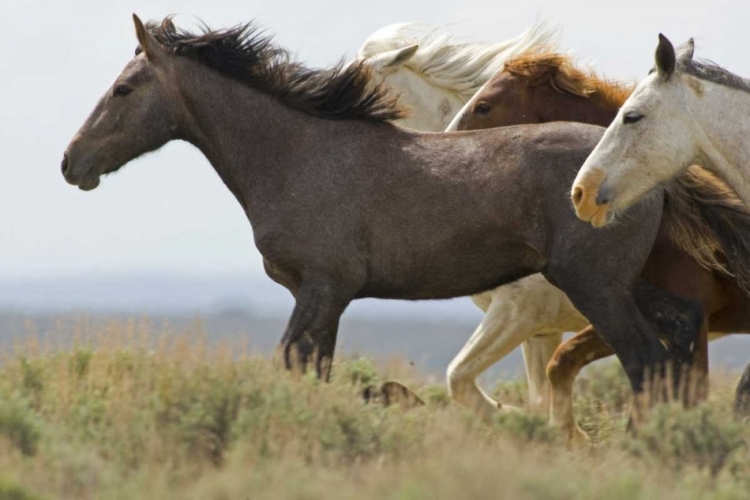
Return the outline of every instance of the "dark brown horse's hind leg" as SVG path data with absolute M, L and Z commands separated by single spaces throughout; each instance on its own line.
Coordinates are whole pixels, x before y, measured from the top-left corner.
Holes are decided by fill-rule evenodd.
M 334 354 L 340 316 L 351 301 L 351 297 L 342 293 L 334 286 L 318 284 L 310 285 L 303 284 L 296 295 L 296 304 L 281 342 L 283 349 L 285 366 L 289 369 L 297 367 L 305 371 L 310 358 L 315 357 L 315 367 L 319 377 L 327 381 L 330 376 L 330 369 Z

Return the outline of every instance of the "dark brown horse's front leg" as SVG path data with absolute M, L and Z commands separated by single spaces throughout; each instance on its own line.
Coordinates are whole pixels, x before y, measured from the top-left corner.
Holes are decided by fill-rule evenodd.
M 588 318 L 606 343 L 618 356 L 636 394 L 643 393 L 646 388 L 655 399 L 648 399 L 652 403 L 663 399 L 679 387 L 684 367 L 690 366 L 703 319 L 703 312 L 699 303 L 678 298 L 640 280 L 629 294 L 626 290 L 616 290 L 604 282 L 598 287 L 593 287 L 562 272 L 558 277 L 558 282 L 577 308 Z M 672 370 L 674 385 L 661 383 L 667 366 Z
M 658 367 L 651 367 L 652 374 L 659 378 L 651 381 L 657 384 L 654 388 L 663 390 L 664 394 L 652 393 L 650 396 L 658 401 L 664 398 L 676 398 L 689 405 L 693 403 L 697 396 L 696 391 L 702 392 L 700 373 L 708 368 L 703 366 L 702 356 L 696 356 L 696 352 L 707 353 L 707 324 L 701 303 L 694 300 L 679 298 L 641 280 L 635 287 L 634 294 L 639 308 L 656 333 L 660 342 L 669 353 L 669 367 L 672 377 L 672 384 L 659 382 L 665 377 L 664 369 L 667 367 L 661 363 Z M 698 361 L 697 373 L 692 373 L 693 363 Z
M 298 365 L 304 372 L 311 357 L 315 356 L 315 367 L 319 377 L 328 381 L 330 376 L 330 369 L 334 354 L 340 317 L 352 298 L 337 291 L 335 286 L 329 286 L 316 283 L 308 285 L 304 283 L 296 294 L 296 304 L 288 325 L 281 342 L 283 348 L 285 364 L 288 370 Z

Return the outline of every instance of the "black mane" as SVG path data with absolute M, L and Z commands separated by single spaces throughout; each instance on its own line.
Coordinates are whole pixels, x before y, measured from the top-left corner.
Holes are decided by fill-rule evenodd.
M 275 45 L 270 37 L 263 35 L 252 22 L 221 30 L 210 30 L 205 24 L 198 34 L 175 27 L 170 16 L 158 24 L 151 21 L 146 27 L 159 43 L 174 55 L 187 57 L 245 84 L 275 97 L 288 106 L 319 117 L 330 119 L 362 119 L 376 121 L 388 121 L 405 117 L 405 111 L 398 106 L 396 97 L 392 95 L 382 86 L 373 84 L 369 67 L 360 62 L 345 66 L 341 63 L 330 69 L 311 69 L 298 62 L 293 62 L 287 51 Z

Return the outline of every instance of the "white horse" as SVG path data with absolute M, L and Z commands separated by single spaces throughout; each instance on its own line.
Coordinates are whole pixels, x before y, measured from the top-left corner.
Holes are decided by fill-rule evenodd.
M 468 42 L 423 24 L 417 23 L 401 23 L 387 26 L 373 33 L 364 43 L 358 52 L 357 59 L 366 61 L 370 65 L 377 80 L 401 93 L 400 102 L 411 109 L 410 116 L 397 123 L 402 126 L 422 131 L 444 131 L 452 118 L 479 89 L 509 58 L 551 42 L 556 32 L 539 23 L 513 39 L 494 44 Z
M 411 105 L 411 116 L 398 124 L 421 130 L 441 131 L 448 125 L 452 117 L 510 58 L 551 43 L 555 32 L 540 25 L 533 27 L 510 41 L 492 45 L 465 42 L 433 30 L 425 30 L 420 36 L 412 33 L 423 25 L 399 24 L 381 29 L 370 37 L 359 52 L 358 58 L 371 64 L 377 76 L 399 93 L 403 102 Z M 536 274 L 471 298 L 487 314 L 467 343 L 449 365 L 447 379 L 452 399 L 475 410 L 484 418 L 489 418 L 500 409 L 506 408 L 480 389 L 476 382 L 477 376 L 522 344 L 529 387 L 530 404 L 546 411 L 549 407 L 549 386 L 546 374 L 547 364 L 566 331 L 578 331 L 589 323 L 573 306 L 565 294 L 551 284 L 540 274 Z M 573 421 L 567 418 L 552 420 L 557 425 L 565 424 L 572 433 L 577 430 Z
M 572 197 L 578 217 L 599 227 L 608 223 L 620 213 L 658 186 L 678 176 L 695 163 L 714 172 L 726 181 L 746 204 L 750 205 L 750 94 L 750 82 L 712 63 L 693 60 L 694 46 L 692 39 L 677 50 L 663 35 L 659 35 L 659 42 L 656 52 L 656 70 L 640 83 L 580 170 L 572 188 Z

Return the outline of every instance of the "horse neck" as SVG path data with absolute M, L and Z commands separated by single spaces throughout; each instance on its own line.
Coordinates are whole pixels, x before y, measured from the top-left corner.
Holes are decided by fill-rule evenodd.
M 262 212 L 251 208 L 264 200 L 271 200 L 281 193 L 283 178 L 276 164 L 289 149 L 290 143 L 310 121 L 310 117 L 285 106 L 266 94 L 248 87 L 190 60 L 181 59 L 176 62 L 173 76 L 184 112 L 180 119 L 181 136 L 200 150 L 207 158 L 225 184 L 235 196 L 248 214 Z
M 747 136 L 750 132 L 750 93 L 714 83 L 700 80 L 705 89 L 699 97 L 689 89 L 685 90 L 694 98 L 687 110 L 698 130 L 699 140 L 698 163 L 715 172 L 733 188 L 746 204 L 750 205 L 750 167 L 747 166 L 750 161 L 750 141 Z
M 571 121 L 607 127 L 611 124 L 618 112 L 618 108 L 603 106 L 590 97 L 585 97 L 562 92 L 549 88 L 538 100 L 537 105 L 543 122 L 560 121 Z

